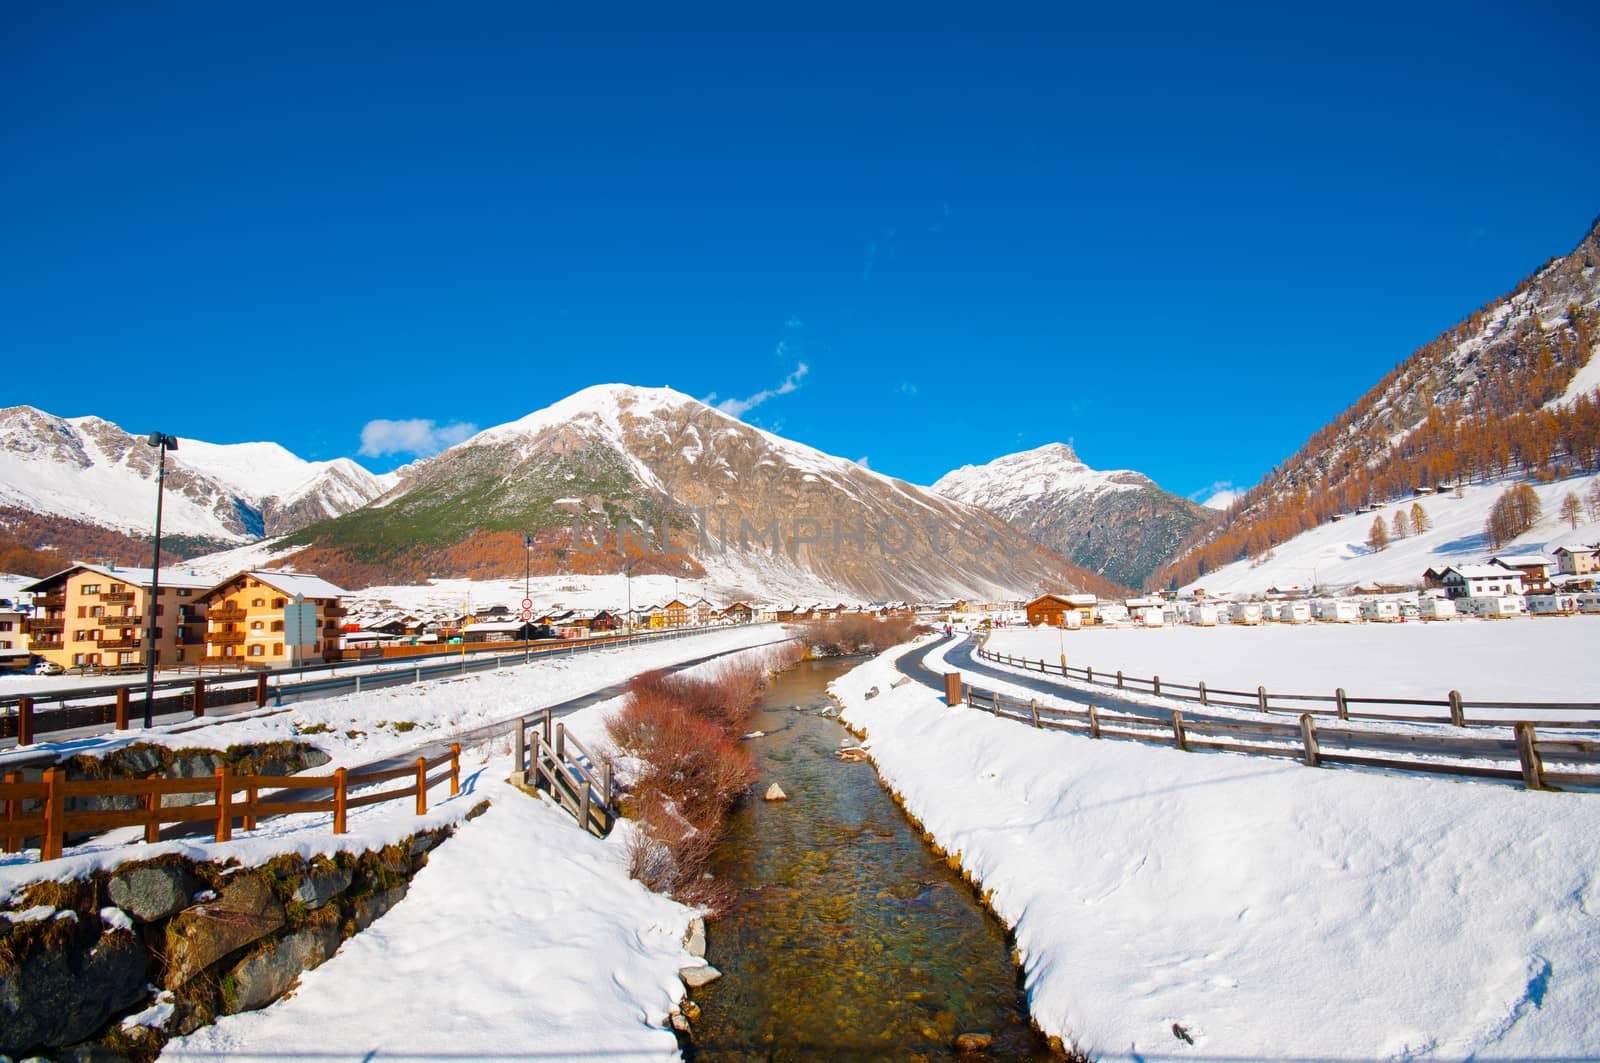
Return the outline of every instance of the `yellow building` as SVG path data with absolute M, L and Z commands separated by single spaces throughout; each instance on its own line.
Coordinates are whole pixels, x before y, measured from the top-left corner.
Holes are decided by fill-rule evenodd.
M 339 603 L 345 591 L 316 576 L 275 570 L 244 571 L 207 590 L 197 601 L 205 610 L 204 659 L 207 664 L 232 664 L 265 667 L 279 667 L 337 659 L 345 611 Z M 309 607 L 298 647 L 291 628 L 295 608 Z
M 691 609 L 687 604 L 677 599 L 673 599 L 661 607 L 661 611 L 664 617 L 665 626 L 669 628 L 684 627 L 690 625 L 691 615 Z
M 151 569 L 78 564 L 23 588 L 34 595 L 32 615 L 26 620 L 30 652 L 64 667 L 115 670 L 138 670 L 146 665 L 144 652 L 150 599 Z M 180 569 L 167 568 L 159 572 L 159 599 L 156 606 L 156 662 L 159 667 L 197 662 L 202 653 L 203 622 L 195 603 L 212 582 Z

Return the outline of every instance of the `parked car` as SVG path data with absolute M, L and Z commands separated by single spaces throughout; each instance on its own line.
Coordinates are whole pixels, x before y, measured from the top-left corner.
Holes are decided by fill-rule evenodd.
M 65 668 L 60 664 L 47 660 L 41 660 L 34 666 L 33 670 L 34 674 L 44 676 L 51 676 L 60 675 L 65 672 Z

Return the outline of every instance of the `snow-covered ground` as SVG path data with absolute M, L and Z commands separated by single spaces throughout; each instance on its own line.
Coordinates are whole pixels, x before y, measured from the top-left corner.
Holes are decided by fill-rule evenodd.
M 1600 616 L 1575 616 L 1396 624 L 1329 624 L 1140 628 L 1092 628 L 1062 633 L 1054 629 L 999 629 L 990 636 L 987 647 L 994 652 L 1057 664 L 1064 647 L 1070 667 L 1145 677 L 1160 675 L 1164 682 L 1192 684 L 1205 680 L 1209 687 L 1251 691 L 1262 685 L 1270 692 L 1331 695 L 1340 686 L 1351 696 L 1445 699 L 1450 690 L 1459 690 L 1465 701 L 1600 701 L 1600 668 L 1590 654 L 1600 639 Z
M 1559 517 L 1560 502 L 1570 491 L 1582 499 L 1598 476 L 1584 476 L 1542 485 L 1531 484 L 1540 497 L 1543 517 L 1533 529 L 1496 552 L 1487 542 L 1483 529 L 1494 502 L 1516 481 L 1467 485 L 1460 500 L 1452 492 L 1391 502 L 1383 509 L 1319 526 L 1273 548 L 1266 561 L 1246 559 L 1210 572 L 1191 583 L 1213 594 L 1259 594 L 1274 586 L 1348 587 L 1360 583 L 1418 585 L 1426 568 L 1484 562 L 1492 552 L 1509 554 L 1548 553 L 1560 546 L 1600 542 L 1600 524 L 1581 519 L 1575 530 Z M 1413 502 L 1420 502 L 1433 525 L 1428 532 L 1393 541 L 1384 551 L 1374 552 L 1365 544 L 1375 516 L 1381 516 L 1388 527 L 1399 510 L 1409 514 Z
M 948 709 L 934 692 L 911 682 L 893 687 L 895 650 L 854 670 L 832 685 L 852 726 L 865 729 L 877 769 L 918 820 L 978 878 L 998 915 L 1015 930 L 1034 1019 L 1099 1059 L 1455 1059 L 1592 1058 L 1600 1041 L 1600 851 L 1593 842 L 1597 798 L 1438 779 L 1316 770 L 1272 760 L 1225 754 L 1198 754 L 1036 730 L 965 708 Z

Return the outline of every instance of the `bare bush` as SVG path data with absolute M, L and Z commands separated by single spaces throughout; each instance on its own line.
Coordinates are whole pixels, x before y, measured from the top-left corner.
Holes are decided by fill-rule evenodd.
M 906 617 L 882 618 L 859 614 L 809 621 L 800 628 L 800 638 L 815 656 L 840 656 L 880 652 L 932 630 Z

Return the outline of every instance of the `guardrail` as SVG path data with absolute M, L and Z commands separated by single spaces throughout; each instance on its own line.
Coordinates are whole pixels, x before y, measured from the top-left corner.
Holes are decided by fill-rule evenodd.
M 1209 687 L 1203 680 L 1193 685 L 1163 680 L 1159 675 L 1144 678 L 1092 667 L 1076 668 L 1038 658 L 1030 659 L 992 652 L 982 643 L 976 651 L 980 659 L 1044 674 L 1060 676 L 1067 681 L 1149 693 L 1158 697 L 1194 703 L 1205 706 L 1297 715 L 1328 716 L 1343 720 L 1366 720 L 1412 723 L 1445 723 L 1458 727 L 1507 726 L 1511 721 L 1504 718 L 1469 718 L 1468 709 L 1506 713 L 1585 713 L 1584 719 L 1542 719 L 1537 722 L 1544 728 L 1592 728 L 1600 726 L 1600 703 L 1465 701 L 1459 691 L 1450 690 L 1444 699 L 1349 697 L 1342 687 L 1327 695 L 1268 692 L 1264 685 L 1248 691 Z M 1362 706 L 1391 707 L 1410 710 L 1444 710 L 1433 714 L 1417 711 L 1397 713 L 1370 711 Z
M 227 767 L 218 767 L 213 778 L 163 778 L 99 780 L 69 780 L 59 766 L 45 770 L 39 783 L 22 782 L 20 773 L 9 773 L 0 784 L 0 840 L 6 853 L 18 852 L 26 841 L 37 837 L 41 861 L 60 858 L 68 836 L 139 825 L 147 843 L 158 841 L 163 824 L 213 821 L 215 841 L 229 841 L 237 820 L 244 830 L 255 830 L 259 819 L 299 813 L 331 813 L 333 834 L 347 832 L 347 809 L 414 797 L 418 816 L 427 813 L 427 789 L 448 779 L 452 796 L 459 794 L 460 746 L 457 742 L 446 753 L 431 759 L 417 757 L 414 766 L 350 773 L 343 767 L 326 776 L 274 776 L 233 774 Z M 75 798 L 130 798 L 138 807 L 112 810 L 73 810 L 66 805 Z M 212 794 L 211 804 L 164 806 L 163 796 L 185 794 Z M 351 791 L 404 779 L 405 787 L 362 794 Z M 277 796 L 298 791 L 327 792 L 327 796 L 288 801 Z M 445 766 L 448 770 L 430 777 L 429 773 Z
M 156 683 L 151 716 L 204 715 L 207 708 L 253 703 L 258 707 L 311 697 L 321 697 L 370 688 L 409 683 L 501 668 L 503 661 L 533 660 L 591 652 L 605 648 L 677 639 L 727 629 L 727 625 L 530 643 L 516 642 L 458 646 L 421 657 L 412 657 L 387 668 L 381 659 L 360 659 L 226 677 L 162 680 Z M 0 698 L 0 739 L 17 738 L 17 745 L 28 745 L 50 732 L 102 724 L 123 731 L 143 710 L 142 685 L 120 684 L 72 688 L 50 693 Z M 338 669 L 357 673 L 337 677 Z M 300 677 L 300 682 L 284 682 L 287 677 Z
M 1183 751 L 1214 750 L 1295 759 L 1310 767 L 1340 764 L 1522 782 L 1526 789 L 1600 788 L 1600 742 L 1544 738 L 1529 721 L 1513 723 L 1511 739 L 1396 734 L 1317 724 L 1311 713 L 1302 713 L 1296 724 L 1269 721 L 1223 721 L 1186 718 L 1181 708 L 1166 710 L 1166 719 L 1111 712 L 1091 705 L 1082 710 L 1069 710 L 966 685 L 963 696 L 966 705 L 1039 728 L 1086 734 L 1092 739 L 1120 739 L 1172 746 Z M 1501 766 L 1514 761 L 1518 767 Z

